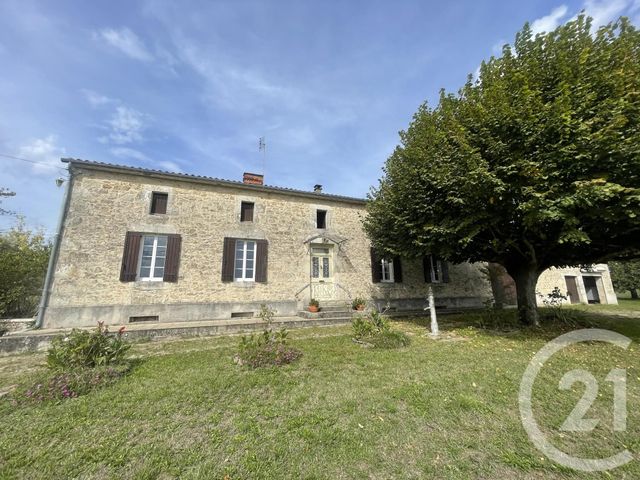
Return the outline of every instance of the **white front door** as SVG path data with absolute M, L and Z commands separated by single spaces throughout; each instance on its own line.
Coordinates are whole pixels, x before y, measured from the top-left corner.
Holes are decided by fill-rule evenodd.
M 324 244 L 316 245 L 311 244 L 311 297 L 320 300 L 332 300 L 335 296 L 335 286 L 333 277 L 334 273 L 333 258 L 333 245 L 328 245 Z

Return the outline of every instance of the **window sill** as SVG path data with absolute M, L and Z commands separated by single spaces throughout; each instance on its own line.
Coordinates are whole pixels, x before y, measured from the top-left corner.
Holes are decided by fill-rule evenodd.
M 252 280 L 235 280 L 231 283 L 235 286 L 239 288 L 252 288 L 255 286 L 256 282 Z

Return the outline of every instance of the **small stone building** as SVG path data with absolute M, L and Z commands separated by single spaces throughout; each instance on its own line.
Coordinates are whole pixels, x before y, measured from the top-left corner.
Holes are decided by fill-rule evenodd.
M 263 303 L 269 304 L 281 316 L 294 316 L 314 297 L 322 304 L 349 303 L 355 297 L 362 297 L 379 306 L 387 305 L 396 310 L 423 310 L 429 284 L 434 287 L 439 308 L 479 307 L 492 293 L 479 265 L 467 263 L 452 265 L 432 257 L 414 259 L 378 257 L 372 250 L 361 223 L 365 200 L 323 193 L 318 184 L 312 192 L 265 186 L 261 175 L 245 174 L 242 182 L 71 159 L 62 160 L 68 164 L 70 175 L 56 252 L 52 260 L 51 279 L 44 302 L 43 326 L 49 328 L 95 325 L 96 320 L 112 325 L 140 321 L 169 322 L 203 321 L 255 315 Z
M 567 297 L 566 303 L 579 304 L 617 304 L 617 297 L 613 287 L 609 270 L 607 264 L 597 264 L 592 266 L 582 267 L 551 268 L 546 270 L 540 275 L 537 285 L 538 303 L 543 305 L 543 299 L 557 287 L 563 295 Z

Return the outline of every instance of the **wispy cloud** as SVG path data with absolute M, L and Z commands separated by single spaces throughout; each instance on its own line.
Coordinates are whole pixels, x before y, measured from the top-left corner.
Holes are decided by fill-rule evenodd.
M 87 89 L 83 89 L 82 92 L 85 98 L 89 103 L 93 107 L 98 107 L 118 102 L 118 100 L 109 97 L 98 93 L 92 90 Z
M 138 36 L 129 29 L 125 27 L 117 30 L 109 28 L 102 30 L 95 35 L 113 47 L 119 50 L 126 55 L 134 59 L 142 61 L 149 61 L 153 60 L 153 56 Z
M 117 147 L 110 149 L 110 153 L 119 158 L 124 159 L 132 159 L 137 160 L 143 162 L 150 162 L 151 160 L 147 155 L 142 152 L 138 150 L 127 147 Z
M 541 33 L 552 31 L 559 26 L 563 18 L 567 15 L 568 9 L 567 5 L 561 5 L 552 10 L 551 13 L 535 20 L 531 24 L 531 30 L 534 35 Z
M 586 0 L 583 7 L 587 15 L 593 18 L 593 28 L 597 28 L 610 22 L 615 20 L 629 8 L 631 12 L 635 9 L 638 2 L 634 2 L 631 0 Z
M 110 130 L 108 135 L 108 139 L 117 144 L 125 144 L 142 141 L 143 137 L 142 133 L 145 128 L 145 121 L 146 115 L 132 108 L 124 106 L 118 106 L 108 123 Z
M 55 171 L 60 167 L 60 158 L 66 155 L 66 149 L 57 145 L 57 135 L 51 134 L 43 138 L 37 138 L 24 145 L 19 148 L 19 156 L 26 158 L 34 162 L 39 162 L 32 164 L 32 171 L 37 174 L 50 174 Z

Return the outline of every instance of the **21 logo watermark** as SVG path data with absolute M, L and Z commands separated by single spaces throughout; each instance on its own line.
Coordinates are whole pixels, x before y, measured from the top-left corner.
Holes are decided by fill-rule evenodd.
M 535 420 L 532 405 L 533 386 L 536 378 L 547 361 L 556 353 L 569 346 L 583 342 L 595 341 L 606 342 L 626 350 L 632 342 L 629 338 L 616 332 L 600 329 L 582 329 L 562 335 L 547 343 L 531 360 L 521 380 L 519 395 L 519 406 L 522 423 L 531 441 L 548 458 L 566 467 L 588 472 L 605 471 L 624 465 L 633 459 L 632 453 L 625 449 L 605 458 L 583 458 L 570 455 L 559 449 L 550 442 Z M 585 418 L 587 412 L 597 397 L 599 388 L 597 380 L 591 372 L 581 369 L 575 369 L 564 374 L 559 383 L 559 389 L 568 390 L 578 381 L 586 386 L 582 397 L 560 427 L 561 432 L 591 432 L 597 425 L 600 420 Z M 605 379 L 613 384 L 613 431 L 625 431 L 627 426 L 626 383 L 626 370 L 621 368 L 612 368 Z

